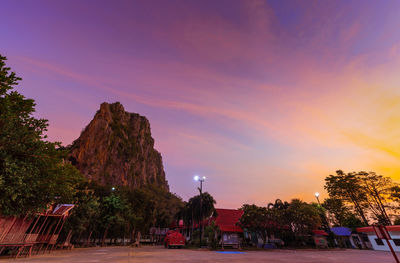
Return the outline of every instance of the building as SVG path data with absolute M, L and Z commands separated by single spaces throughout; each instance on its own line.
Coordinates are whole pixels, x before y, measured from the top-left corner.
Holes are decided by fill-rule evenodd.
M 357 232 L 367 234 L 369 241 L 371 245 L 374 250 L 389 251 L 390 251 L 390 249 L 388 245 L 384 239 L 379 239 L 376 234 L 372 226 L 367 226 L 369 227 L 365 227 L 357 228 Z M 392 226 L 386 226 L 386 228 L 391 236 L 392 240 L 389 240 L 393 249 L 398 252 L 400 252 L 400 225 L 396 225 Z
M 38 253 L 41 251 L 51 251 L 55 246 L 66 219 L 74 206 L 73 204 L 58 204 L 60 205 L 50 207 L 45 213 L 39 213 L 34 216 L 8 217 L 0 216 L 0 256 L 5 250 L 15 251 L 15 258 L 24 253 L 28 256 L 30 256 L 34 247 Z
M 313 236 L 314 242 L 316 246 L 317 247 L 322 248 L 326 248 L 328 247 L 328 243 L 327 239 L 328 233 L 327 233 L 323 230 L 313 230 Z
M 215 219 L 215 225 L 219 228 L 221 236 L 221 244 L 222 248 L 227 246 L 236 247 L 240 247 L 240 238 L 239 234 L 243 232 L 242 228 L 238 226 L 239 220 L 243 214 L 243 210 L 233 209 L 216 209 L 217 216 Z

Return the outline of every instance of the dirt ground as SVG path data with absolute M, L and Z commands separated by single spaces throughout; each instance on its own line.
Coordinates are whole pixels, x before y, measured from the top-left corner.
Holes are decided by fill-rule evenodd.
M 1 259 L 0 263 L 7 262 L 47 262 L 51 263 L 66 262 L 80 263 L 103 262 L 131 263 L 168 262 L 227 262 L 231 263 L 240 262 L 250 263 L 261 262 L 265 262 L 278 263 L 282 262 L 315 263 L 320 262 L 327 263 L 336 262 L 363 263 L 367 262 L 388 263 L 395 262 L 391 254 L 387 252 L 363 250 L 294 250 L 242 251 L 236 252 L 232 250 L 227 250 L 223 252 L 189 249 L 166 249 L 163 247 L 144 246 L 140 248 L 120 247 L 109 247 L 93 248 L 75 249 L 71 251 L 56 251 L 51 254 L 41 255 L 35 255 L 29 258 L 20 258 L 16 260 L 10 259 Z

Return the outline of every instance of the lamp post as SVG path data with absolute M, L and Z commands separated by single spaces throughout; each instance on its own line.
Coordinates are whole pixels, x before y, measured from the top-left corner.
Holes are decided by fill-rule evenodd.
M 202 219 L 202 185 L 206 178 L 205 176 L 199 177 L 201 176 L 195 175 L 194 178 L 194 180 L 200 182 L 200 187 L 198 189 L 200 193 L 200 220 L 199 224 L 200 228 L 200 247 L 201 249 L 202 239 L 202 222 L 201 223 Z
M 314 194 L 317 200 L 319 206 L 322 210 L 323 216 L 323 221 L 324 221 L 326 222 L 322 224 L 326 224 L 326 230 L 330 231 L 329 230 L 330 226 L 327 215 L 326 214 L 324 209 L 322 208 L 319 198 L 320 195 L 319 192 L 317 192 Z
M 319 195 L 320 195 L 318 191 L 317 193 L 316 191 L 315 196 L 318 202 L 319 206 L 321 206 L 320 200 L 319 199 Z

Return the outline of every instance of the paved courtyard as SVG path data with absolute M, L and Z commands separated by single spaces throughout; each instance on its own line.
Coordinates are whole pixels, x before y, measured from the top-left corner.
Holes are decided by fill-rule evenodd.
M 0 260 L 0 263 L 7 262 L 47 262 L 51 263 L 66 262 L 81 263 L 122 262 L 126 263 L 171 262 L 227 262 L 231 263 L 240 262 L 252 263 L 259 262 L 274 262 L 278 263 L 283 262 L 314 263 L 320 262 L 327 263 L 336 262 L 340 263 L 347 262 L 353 263 L 378 262 L 387 263 L 394 262 L 394 260 L 389 252 L 385 252 L 364 250 L 281 250 L 257 251 L 242 251 L 238 253 L 229 250 L 222 253 L 213 251 L 182 249 L 166 249 L 162 247 L 157 247 L 145 246 L 140 248 L 120 247 L 112 247 L 75 249 L 71 251 L 56 251 L 51 254 L 41 255 L 36 255 L 29 258 L 21 258 L 16 260 L 4 259 Z

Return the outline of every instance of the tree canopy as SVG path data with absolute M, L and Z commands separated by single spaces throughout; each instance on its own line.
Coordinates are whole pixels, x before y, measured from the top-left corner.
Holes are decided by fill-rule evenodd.
M 343 221 L 346 213 L 349 214 L 348 206 L 352 208 L 361 219 L 364 225 L 369 225 L 369 215 L 372 215 L 372 219 L 376 222 L 386 225 L 391 225 L 391 220 L 387 210 L 393 208 L 391 204 L 392 202 L 396 201 L 396 187 L 391 179 L 392 178 L 382 176 L 372 172 L 363 172 L 365 171 L 346 173 L 341 170 L 337 170 L 335 175 L 330 175 L 325 178 L 325 188 L 328 192 L 330 200 L 327 200 L 326 205 L 328 209 L 335 213 L 336 219 L 339 221 Z
M 48 121 L 44 119 L 38 119 L 33 116 L 35 109 L 35 104 L 34 100 L 26 98 L 15 89 L 21 79 L 6 65 L 6 57 L 0 55 L 0 190 L 0 213 L 4 215 L 21 215 L 45 209 L 49 205 L 55 202 L 71 202 L 74 195 L 74 189 L 83 179 L 82 175 L 70 163 L 65 163 L 63 158 L 65 153 L 60 147 L 60 143 L 47 141 L 45 133 L 48 126 Z

